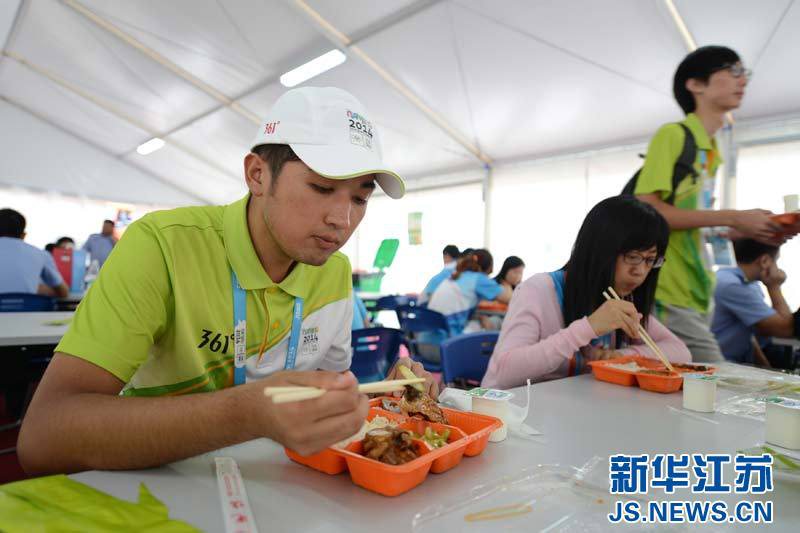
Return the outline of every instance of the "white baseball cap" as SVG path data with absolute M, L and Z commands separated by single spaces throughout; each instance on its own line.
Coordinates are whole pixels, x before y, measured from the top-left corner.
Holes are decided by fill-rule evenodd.
M 276 102 L 259 128 L 251 149 L 264 144 L 288 144 L 302 162 L 319 175 L 331 179 L 344 180 L 375 173 L 377 183 L 390 198 L 401 198 L 405 192 L 405 184 L 402 178 L 384 165 L 378 131 L 364 107 L 355 97 L 342 89 L 331 87 L 303 87 L 287 91 Z

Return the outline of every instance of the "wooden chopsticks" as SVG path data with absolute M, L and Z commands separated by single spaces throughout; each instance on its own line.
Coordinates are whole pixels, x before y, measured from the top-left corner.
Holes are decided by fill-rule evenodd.
M 323 396 L 328 390 L 314 387 L 296 386 L 280 386 L 276 387 L 265 387 L 263 392 L 265 396 L 270 397 L 275 404 L 294 402 L 317 398 Z M 402 390 L 408 385 L 425 382 L 425 378 L 415 378 L 413 379 L 406 379 L 385 381 L 363 384 L 359 385 L 358 390 L 362 393 L 378 393 L 398 391 Z
M 644 327 L 639 323 L 637 323 L 638 329 L 643 341 L 645 342 L 667 368 L 672 372 L 676 372 L 674 368 L 667 358 L 649 335 Z M 609 286 L 608 288 L 608 292 L 604 291 L 603 296 L 608 300 L 622 300 L 613 288 Z M 611 295 L 608 295 L 610 291 Z

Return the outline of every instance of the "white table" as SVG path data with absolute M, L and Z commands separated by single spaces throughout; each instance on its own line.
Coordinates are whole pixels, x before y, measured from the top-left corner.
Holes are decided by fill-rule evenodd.
M 68 324 L 62 325 L 46 325 L 47 322 L 64 320 L 72 317 L 75 312 L 26 312 L 0 313 L 0 346 L 24 346 L 57 344 L 68 329 Z
M 670 453 L 674 452 L 733 453 L 764 441 L 764 425 L 752 420 L 717 414 L 705 415 L 721 422 L 718 426 L 672 412 L 665 406 L 680 407 L 682 394 L 663 395 L 596 381 L 592 376 L 585 376 L 534 385 L 528 424 L 544 432 L 546 443 L 538 443 L 512 437 L 501 443 L 491 444 L 481 456 L 464 459 L 457 468 L 441 475 L 430 474 L 424 483 L 404 495 L 393 498 L 382 497 L 353 485 L 346 474 L 329 476 L 291 462 L 278 445 L 266 440 L 254 441 L 151 470 L 122 472 L 90 472 L 74 475 L 76 479 L 119 497 L 136 501 L 139 482 L 144 482 L 169 508 L 171 517 L 184 520 L 206 531 L 224 531 L 214 471 L 213 456 L 233 456 L 239 464 L 257 523 L 262 531 L 315 531 L 380 532 L 410 531 L 413 516 L 430 505 L 467 492 L 473 487 L 538 464 L 555 463 L 580 466 L 594 456 L 606 456 L 616 453 Z M 778 491 L 772 494 L 777 524 L 770 529 L 776 531 L 795 531 L 800 520 L 800 486 L 776 481 Z M 722 397 L 732 394 L 721 390 Z

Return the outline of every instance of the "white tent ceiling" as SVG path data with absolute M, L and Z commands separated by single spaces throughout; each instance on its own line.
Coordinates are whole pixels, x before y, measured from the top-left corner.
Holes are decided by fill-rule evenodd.
M 284 90 L 277 79 L 282 73 L 333 48 L 335 39 L 292 0 L 5 0 L 0 3 L 0 43 L 5 43 L 0 66 L 0 118 L 5 139 L 0 148 L 0 182 L 77 194 L 152 203 L 223 202 L 242 194 L 241 160 L 256 127 L 254 122 Z M 346 62 L 307 83 L 340 86 L 362 99 L 383 131 L 385 158 L 401 172 L 413 178 L 473 168 L 477 175 L 483 164 L 464 144 L 471 144 L 497 163 L 642 140 L 660 124 L 680 116 L 670 93 L 671 73 L 687 49 L 663 0 L 423 0 L 305 0 L 308 5 L 444 119 L 467 143 L 460 143 L 350 50 Z M 737 121 L 800 114 L 800 2 L 789 0 L 676 0 L 674 4 L 699 45 L 719 43 L 736 48 L 756 73 Z M 165 138 L 168 146 L 146 157 L 136 153 L 136 146 L 154 136 Z M 66 178 L 31 157 L 63 158 L 69 150 Z

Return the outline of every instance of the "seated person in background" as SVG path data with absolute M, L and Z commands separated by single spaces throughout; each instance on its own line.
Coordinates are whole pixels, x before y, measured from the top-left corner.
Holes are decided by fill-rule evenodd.
M 451 334 L 455 335 L 480 329 L 476 321 L 467 328 L 469 318 L 480 300 L 495 301 L 505 303 L 510 302 L 512 291 L 510 286 L 502 286 L 488 276 L 493 268 L 493 259 L 491 253 L 484 249 L 477 249 L 469 256 L 460 259 L 455 270 L 449 279 L 444 280 L 433 293 L 428 304 L 428 308 L 443 314 L 447 318 Z
M 794 316 L 781 293 L 781 286 L 786 279 L 786 274 L 776 266 L 780 248 L 750 239 L 734 240 L 734 248 L 738 266 L 719 270 L 717 274 L 717 283 L 714 294 L 715 306 L 711 328 L 719 343 L 725 358 L 734 362 L 756 364 L 760 366 L 771 366 L 758 343 L 753 342 L 753 336 L 790 338 L 796 336 Z M 759 282 L 766 286 L 772 306 L 766 304 Z
M 75 241 L 70 237 L 66 236 L 62 236 L 56 241 L 55 246 L 58 248 L 67 249 L 71 249 L 75 247 Z
M 527 379 L 542 381 L 575 375 L 587 370 L 586 361 L 638 353 L 651 358 L 657 357 L 639 338 L 638 325 L 642 324 L 661 350 L 672 362 L 688 362 L 692 359 L 686 346 L 651 314 L 658 274 L 668 242 L 669 230 L 665 220 L 654 208 L 629 196 L 607 198 L 595 206 L 584 219 L 566 267 L 554 272 L 536 274 L 518 286 L 502 326 L 501 333 L 482 383 L 486 387 L 507 389 L 524 384 Z M 602 294 L 611 285 L 624 301 L 606 301 Z
M 516 256 L 508 256 L 504 262 L 499 273 L 494 279 L 498 284 L 510 287 L 512 291 L 521 283 L 523 278 L 525 265 L 522 259 Z
M 472 256 L 473 252 L 473 248 L 466 248 L 459 256 L 458 249 L 453 245 L 447 245 L 443 251 L 443 257 L 445 261 L 444 268 L 438 273 L 430 279 L 418 297 L 417 303 L 420 305 L 427 303 L 433 293 L 443 281 L 451 276 L 457 265 L 457 261 L 464 257 Z M 448 257 L 455 258 L 451 262 L 447 262 Z M 456 256 L 450 256 L 449 253 L 456 253 Z M 448 251 L 451 246 L 452 248 Z
M 351 328 L 353 331 L 373 327 L 369 319 L 369 315 L 363 300 L 359 297 L 355 291 L 353 291 L 353 299 L 354 311 L 352 321 L 352 326 Z
M 456 263 L 460 255 L 458 247 L 452 244 L 450 244 L 445 246 L 443 250 L 443 263 L 445 268 L 455 269 Z
M 47 252 L 24 242 L 26 221 L 23 215 L 13 209 L 0 209 L 0 276 L 0 293 L 21 293 L 38 294 L 54 297 L 64 297 L 68 295 L 69 290 L 57 269 L 51 255 Z

